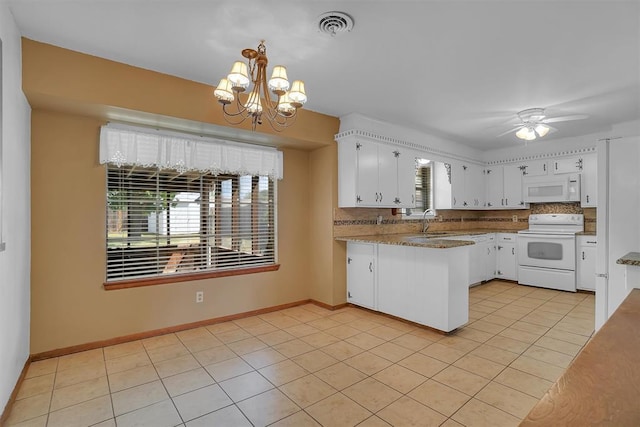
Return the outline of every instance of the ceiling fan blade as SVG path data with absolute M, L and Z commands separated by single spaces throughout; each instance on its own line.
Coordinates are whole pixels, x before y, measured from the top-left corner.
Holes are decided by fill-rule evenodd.
M 564 121 L 579 120 L 588 118 L 588 115 L 572 115 L 570 116 L 554 117 L 550 118 L 546 118 L 541 122 L 546 123 L 562 122 Z
M 496 136 L 497 137 L 501 137 L 510 133 L 516 132 L 517 131 L 522 127 L 521 125 L 517 125 L 517 127 L 514 127 L 514 128 L 504 132 Z

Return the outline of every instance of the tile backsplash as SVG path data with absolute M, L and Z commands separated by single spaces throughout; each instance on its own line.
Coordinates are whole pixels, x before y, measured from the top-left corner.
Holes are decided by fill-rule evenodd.
M 529 209 L 515 210 L 486 210 L 481 211 L 467 210 L 438 210 L 436 218 L 429 220 L 429 231 L 481 230 L 486 229 L 519 230 L 528 229 L 528 216 L 532 214 L 555 213 L 568 213 L 585 214 L 585 231 L 595 232 L 596 220 L 596 208 L 582 208 L 579 203 L 543 203 L 539 204 L 531 204 Z M 418 233 L 422 231 L 422 219 L 403 219 L 401 213 L 388 208 L 335 208 L 334 213 L 333 231 L 334 237 L 406 233 Z

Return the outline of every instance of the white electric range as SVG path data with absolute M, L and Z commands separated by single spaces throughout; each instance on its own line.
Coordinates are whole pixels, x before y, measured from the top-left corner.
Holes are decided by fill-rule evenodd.
M 584 231 L 584 216 L 580 214 L 537 214 L 529 216 L 529 229 L 518 232 L 518 284 L 527 285 L 576 292 L 576 247 L 575 234 Z

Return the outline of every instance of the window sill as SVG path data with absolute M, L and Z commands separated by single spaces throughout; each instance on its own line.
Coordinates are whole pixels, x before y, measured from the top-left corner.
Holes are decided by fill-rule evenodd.
M 215 271 L 197 273 L 173 275 L 162 277 L 141 278 L 137 279 L 125 280 L 114 282 L 104 282 L 103 286 L 105 290 L 115 290 L 139 287 L 168 284 L 189 281 L 249 274 L 259 273 L 279 270 L 280 264 L 269 265 L 249 268 Z

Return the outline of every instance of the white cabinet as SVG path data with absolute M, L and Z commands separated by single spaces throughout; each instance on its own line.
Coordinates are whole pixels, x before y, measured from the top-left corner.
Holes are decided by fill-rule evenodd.
M 523 202 L 522 183 L 522 169 L 520 165 L 494 166 L 485 170 L 487 193 L 485 206 L 489 209 L 509 208 L 510 209 L 525 208 L 529 207 Z
M 576 243 L 577 246 L 576 285 L 577 289 L 595 291 L 595 279 L 596 260 L 597 240 L 596 236 L 584 236 L 577 236 Z
M 376 291 L 375 286 L 376 272 L 376 253 L 377 245 L 367 243 L 351 242 L 347 242 L 347 302 L 372 309 L 376 309 Z
M 415 205 L 414 185 L 415 175 L 415 153 L 411 150 L 396 146 L 368 141 L 360 138 L 348 137 L 338 141 L 338 169 L 339 189 L 338 200 L 340 207 L 380 207 L 409 208 Z
M 485 263 L 484 264 L 484 276 L 483 281 L 491 280 L 495 277 L 497 257 L 495 244 L 496 236 L 494 233 L 485 235 L 486 241 L 483 246 Z
M 485 180 L 483 167 L 479 165 L 468 163 L 451 163 L 451 170 L 452 202 L 452 207 L 458 209 L 483 209 L 485 202 Z
M 378 310 L 382 312 L 447 332 L 466 324 L 468 320 L 468 246 L 444 249 L 378 244 Z
M 517 247 L 516 242 L 517 234 L 513 233 L 498 233 L 496 239 L 496 275 L 495 277 L 508 280 L 517 280 Z
M 528 176 L 540 176 L 547 175 L 548 171 L 547 160 L 531 160 L 533 161 L 528 161 L 522 164 L 523 168 L 523 175 Z
M 582 171 L 583 167 L 583 160 L 581 156 L 571 156 L 573 157 L 568 157 L 556 159 L 549 162 L 553 174 L 578 173 Z
M 597 168 L 597 153 L 589 153 L 582 157 L 581 197 L 581 207 L 597 207 L 597 181 L 598 177 Z

